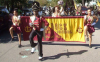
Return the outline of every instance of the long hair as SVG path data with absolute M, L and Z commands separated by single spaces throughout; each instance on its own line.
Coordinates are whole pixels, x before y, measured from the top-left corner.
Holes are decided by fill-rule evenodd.
M 53 9 L 53 13 L 55 12 L 55 8 L 57 7 L 60 11 L 60 7 L 58 6 L 55 6 Z

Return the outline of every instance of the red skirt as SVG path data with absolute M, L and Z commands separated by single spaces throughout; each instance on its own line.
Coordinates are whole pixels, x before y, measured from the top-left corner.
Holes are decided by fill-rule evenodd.
M 16 26 L 12 25 L 13 29 L 16 33 L 21 33 L 21 29 L 20 26 Z
M 88 27 L 88 32 L 91 33 L 95 32 L 95 30 L 94 26 L 92 26 L 89 24 L 90 25 L 86 24 L 88 25 L 84 25 Z

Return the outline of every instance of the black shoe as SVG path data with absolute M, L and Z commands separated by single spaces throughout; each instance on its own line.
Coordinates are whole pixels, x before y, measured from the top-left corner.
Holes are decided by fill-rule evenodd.
M 18 45 L 19 48 L 23 47 L 21 46 L 23 45 Z
M 89 47 L 90 48 L 92 48 L 91 44 Z
M 11 40 L 11 42 L 14 41 L 14 38 L 11 38 L 10 42 Z

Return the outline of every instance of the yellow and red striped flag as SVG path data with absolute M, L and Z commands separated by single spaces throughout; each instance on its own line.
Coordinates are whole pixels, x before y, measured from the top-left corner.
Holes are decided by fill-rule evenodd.
M 76 10 L 77 10 L 77 8 L 75 0 L 74 1 L 74 5 Z

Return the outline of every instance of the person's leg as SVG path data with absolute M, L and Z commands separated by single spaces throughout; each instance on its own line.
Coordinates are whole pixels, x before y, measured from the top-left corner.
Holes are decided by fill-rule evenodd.
M 88 27 L 86 26 L 84 26 L 84 30 L 86 37 L 87 39 L 88 37 Z
M 34 30 L 33 29 L 29 36 L 30 43 L 32 48 L 31 51 L 32 55 L 34 53 L 36 49 L 35 50 L 35 46 L 38 44 L 34 43 L 33 39 L 35 35 L 36 37 L 36 31 Z
M 18 35 L 19 45 L 20 48 L 21 46 L 21 33 L 16 34 Z
M 92 33 L 89 33 L 89 47 L 91 48 L 92 37 Z
M 33 37 L 37 35 L 36 34 L 35 30 L 32 30 L 32 31 L 29 36 L 29 40 L 30 40 L 31 47 L 35 47 L 36 45 L 34 42 L 33 38 L 35 38 Z
M 38 47 L 39 55 L 39 59 L 42 59 L 43 54 L 42 49 L 42 40 L 43 32 L 41 31 L 42 32 L 38 32 L 37 36 L 38 40 Z
M 14 39 L 13 35 L 13 27 L 10 27 L 9 31 L 12 39 L 13 37 Z

